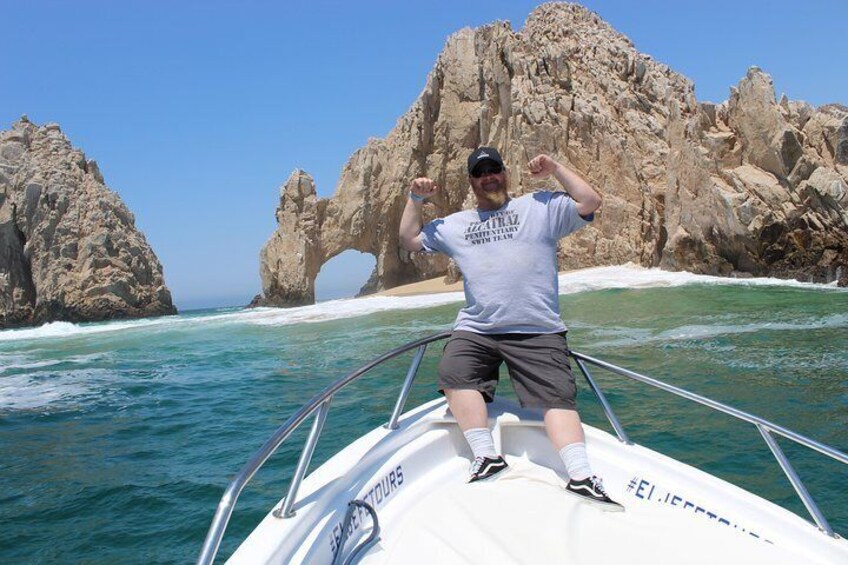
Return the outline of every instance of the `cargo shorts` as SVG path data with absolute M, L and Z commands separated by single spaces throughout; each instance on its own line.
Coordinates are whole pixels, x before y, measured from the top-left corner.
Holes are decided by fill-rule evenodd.
M 493 402 L 499 377 L 499 367 L 505 361 L 516 394 L 522 407 L 531 408 L 553 408 L 576 409 L 576 385 L 568 358 L 567 342 L 565 333 L 541 334 L 482 334 L 464 331 L 454 331 L 445 347 L 438 368 L 438 390 L 443 394 L 445 389 L 478 390 L 487 402 Z

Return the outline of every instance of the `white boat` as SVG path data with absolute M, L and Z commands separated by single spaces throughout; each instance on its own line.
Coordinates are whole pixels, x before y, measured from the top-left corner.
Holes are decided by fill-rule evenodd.
M 848 542 L 833 531 L 773 437 L 777 434 L 848 465 L 846 454 L 760 418 L 637 373 L 573 352 L 572 356 L 607 415 L 616 436 L 584 424 L 588 454 L 611 497 L 625 505 L 626 512 L 606 512 L 565 492 L 561 464 L 545 433 L 540 414 L 497 399 L 488 409 L 495 442 L 510 464 L 510 470 L 494 481 L 466 484 L 471 451 L 443 399 L 434 400 L 401 415 L 409 391 L 428 344 L 450 336 L 447 331 L 406 345 L 383 355 L 326 388 L 281 426 L 229 485 L 219 505 L 197 563 L 212 563 L 239 494 L 256 472 L 302 422 L 316 414 L 287 496 L 269 513 L 229 559 L 232 564 L 281 563 L 442 563 L 575 563 L 809 563 L 848 564 Z M 588 369 L 590 365 L 653 386 L 751 423 L 760 433 L 810 514 L 812 522 L 739 487 L 652 450 L 632 444 Z M 382 362 L 410 351 L 416 351 L 389 423 L 357 439 L 307 476 L 306 472 L 334 394 Z

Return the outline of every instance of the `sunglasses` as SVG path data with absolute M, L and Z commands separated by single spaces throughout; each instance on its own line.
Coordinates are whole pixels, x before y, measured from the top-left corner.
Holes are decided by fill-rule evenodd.
M 496 164 L 485 166 L 476 169 L 470 173 L 473 178 L 481 178 L 488 175 L 493 174 L 499 174 L 503 172 L 503 167 Z

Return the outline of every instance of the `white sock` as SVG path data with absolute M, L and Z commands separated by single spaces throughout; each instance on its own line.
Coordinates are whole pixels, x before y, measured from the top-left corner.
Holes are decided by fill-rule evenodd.
M 474 457 L 487 457 L 494 458 L 498 456 L 496 452 L 492 435 L 488 428 L 474 428 L 464 432 L 465 437 L 472 450 Z
M 593 474 L 589 463 L 585 447 L 585 443 L 574 443 L 567 445 L 560 450 L 559 454 L 566 468 L 568 474 L 570 478 L 578 481 L 583 480 L 589 477 Z

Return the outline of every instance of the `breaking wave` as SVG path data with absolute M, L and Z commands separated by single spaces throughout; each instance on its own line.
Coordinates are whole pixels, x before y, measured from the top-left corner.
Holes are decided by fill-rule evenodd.
M 65 406 L 91 402 L 103 397 L 105 388 L 115 380 L 114 374 L 107 369 L 86 368 L 42 375 L 37 373 L 5 376 L 0 380 L 0 412 L 8 410 L 32 410 L 57 405 Z
M 367 315 L 381 312 L 428 308 L 461 302 L 465 299 L 462 291 L 411 296 L 375 296 L 334 300 L 307 306 L 292 308 L 221 309 L 212 313 L 190 313 L 174 316 L 126 321 L 80 324 L 65 322 L 52 322 L 39 327 L 0 331 L 0 343 L 13 341 L 67 338 L 107 333 L 141 330 L 150 331 L 165 331 L 179 327 L 210 326 L 225 324 L 250 324 L 262 326 L 280 326 L 307 323 L 315 323 Z M 736 279 L 644 268 L 628 264 L 623 266 L 589 268 L 561 274 L 559 278 L 561 295 L 612 289 L 634 289 L 676 287 L 688 285 L 722 285 L 788 287 L 843 292 L 834 285 L 826 285 L 771 278 Z
M 728 335 L 769 332 L 803 332 L 826 329 L 848 328 L 848 314 L 834 314 L 827 316 L 787 322 L 773 322 L 767 321 L 734 325 L 735 324 L 688 324 L 654 333 L 647 329 L 622 327 L 593 329 L 590 333 L 601 339 L 592 345 L 598 348 L 606 348 L 636 346 L 651 344 L 706 340 Z

